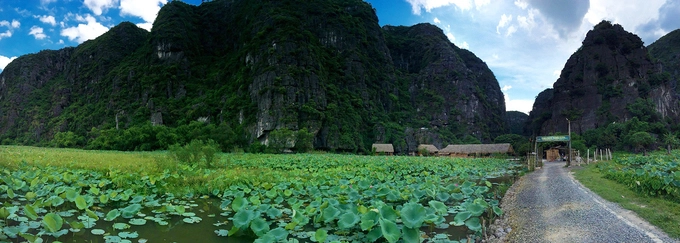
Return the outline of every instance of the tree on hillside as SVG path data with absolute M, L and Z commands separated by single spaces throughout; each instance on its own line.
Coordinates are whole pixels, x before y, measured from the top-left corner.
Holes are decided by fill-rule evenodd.
M 649 145 L 653 144 L 655 141 L 654 137 L 653 137 L 647 132 L 635 132 L 629 139 L 630 145 L 634 146 L 636 153 L 640 149 L 644 150 L 643 151 L 643 155 L 646 156 L 646 152 Z
M 673 147 L 677 146 L 680 142 L 677 137 L 673 134 L 669 132 L 665 134 L 664 133 L 663 141 L 667 146 L 667 153 L 670 154 L 671 152 L 672 147 Z

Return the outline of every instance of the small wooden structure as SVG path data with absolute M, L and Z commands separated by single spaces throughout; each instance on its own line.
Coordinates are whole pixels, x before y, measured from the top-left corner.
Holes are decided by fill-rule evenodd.
M 555 147 L 545 150 L 546 160 L 549 161 L 554 161 L 561 160 L 560 149 L 556 147 Z
M 392 144 L 372 144 L 372 150 L 377 154 L 393 155 L 394 153 L 394 149 Z
M 453 145 L 449 145 L 443 149 L 438 152 L 440 156 L 464 157 L 475 156 L 473 157 L 487 156 L 493 154 L 513 154 L 514 152 L 511 144 L 507 143 L 501 144 L 473 144 Z
M 422 144 L 420 145 L 419 145 L 417 150 L 419 155 L 423 155 L 421 153 L 422 151 L 426 151 L 428 154 L 429 155 L 436 156 L 438 155 L 439 149 L 435 146 L 431 144 Z

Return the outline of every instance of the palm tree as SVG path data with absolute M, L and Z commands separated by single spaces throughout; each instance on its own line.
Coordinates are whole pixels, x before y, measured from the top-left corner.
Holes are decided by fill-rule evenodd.
M 667 146 L 667 153 L 670 154 L 671 152 L 672 146 L 677 146 L 680 142 L 676 136 L 669 132 L 665 134 L 664 135 L 663 140 L 664 142 Z

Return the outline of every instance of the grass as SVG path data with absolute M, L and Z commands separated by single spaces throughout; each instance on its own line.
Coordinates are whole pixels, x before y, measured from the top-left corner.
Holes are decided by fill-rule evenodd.
M 633 211 L 640 217 L 664 231 L 670 236 L 676 239 L 680 239 L 680 203 L 674 202 L 661 198 L 644 195 L 631 190 L 626 186 L 610 180 L 603 178 L 603 174 L 599 170 L 595 164 L 590 164 L 583 169 L 575 170 L 575 178 L 592 191 L 608 201 L 616 203 L 626 209 Z M 612 163 L 610 162 L 601 162 L 604 163 Z

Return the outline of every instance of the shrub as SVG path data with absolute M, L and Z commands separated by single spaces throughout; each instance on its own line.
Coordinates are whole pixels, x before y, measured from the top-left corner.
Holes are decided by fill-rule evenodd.
M 192 140 L 191 142 L 183 146 L 177 144 L 170 146 L 170 154 L 172 158 L 181 163 L 185 163 L 191 165 L 199 165 L 205 160 L 205 166 L 209 167 L 213 167 L 215 160 L 217 151 L 220 151 L 219 146 L 215 141 L 211 140 L 205 142 L 202 140 Z

